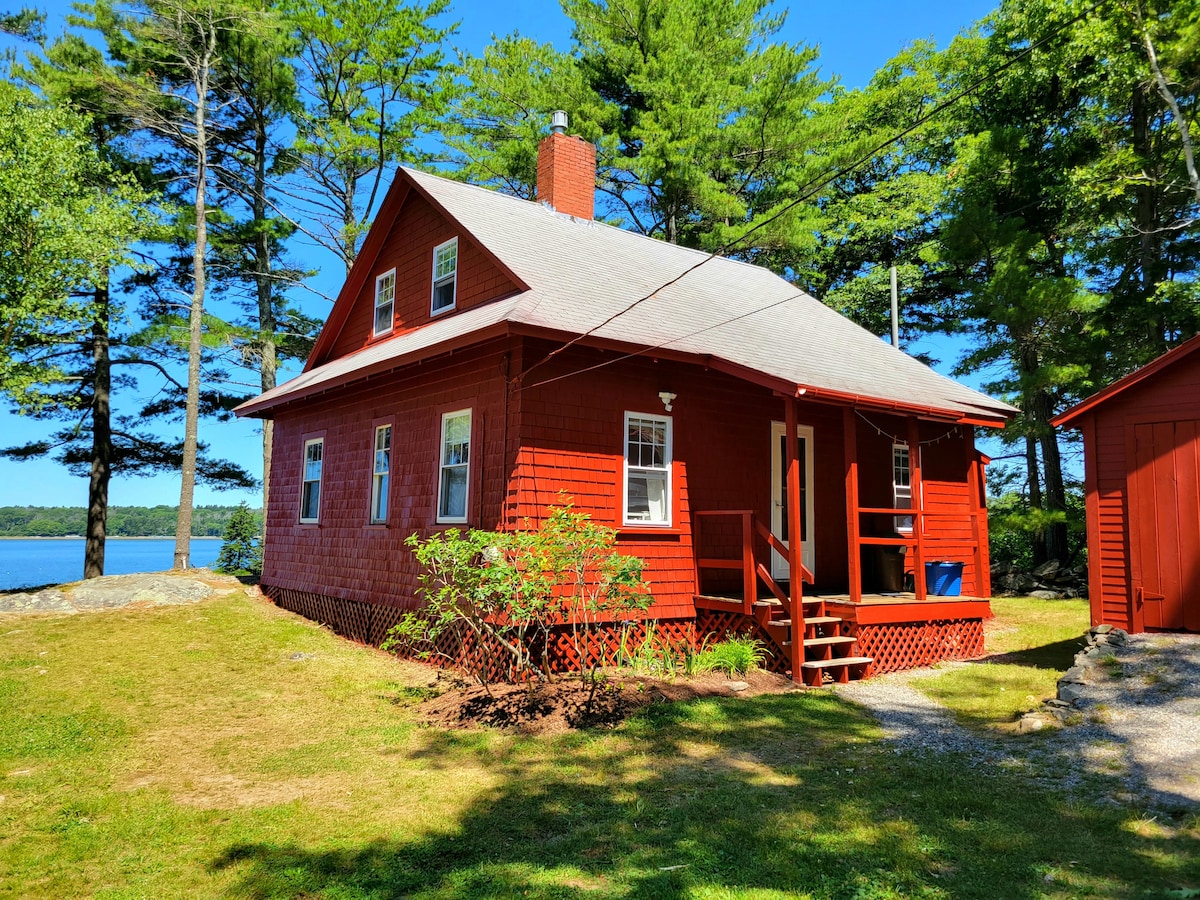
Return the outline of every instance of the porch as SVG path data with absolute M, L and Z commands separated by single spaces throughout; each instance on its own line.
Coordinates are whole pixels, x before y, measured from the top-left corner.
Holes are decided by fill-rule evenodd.
M 984 654 L 982 620 L 991 616 L 989 601 L 979 596 L 933 596 L 925 577 L 925 562 L 952 552 L 972 574 L 968 586 L 989 592 L 982 462 L 968 434 L 965 451 L 953 450 L 954 473 L 947 476 L 944 454 L 931 456 L 942 468 L 939 481 L 927 491 L 922 472 L 926 446 L 944 438 L 923 439 L 921 424 L 915 416 L 904 417 L 902 435 L 889 434 L 851 407 L 842 408 L 843 485 L 813 484 L 806 470 L 805 453 L 796 398 L 784 398 L 786 418 L 782 432 L 783 489 L 770 518 L 752 509 L 692 509 L 692 526 L 698 634 L 751 633 L 771 649 L 773 667 L 811 685 L 932 664 L 940 660 L 972 658 Z M 824 573 L 819 591 L 805 592 L 816 582 L 809 563 L 813 491 L 835 492 L 844 487 L 845 567 L 842 574 L 830 570 L 830 558 L 818 562 Z M 877 482 L 861 491 L 858 453 L 860 420 L 888 439 L 886 448 L 906 447 L 908 482 L 904 506 L 893 492 L 884 502 Z M 911 590 L 879 590 L 879 573 L 870 571 L 872 561 L 886 557 L 889 567 L 907 569 Z

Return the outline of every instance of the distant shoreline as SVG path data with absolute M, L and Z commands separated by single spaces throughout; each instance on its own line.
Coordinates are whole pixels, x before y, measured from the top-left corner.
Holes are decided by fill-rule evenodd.
M 86 536 L 80 535 L 72 536 L 0 536 L 0 540 L 21 540 L 60 541 L 85 540 Z M 137 541 L 160 540 L 175 540 L 175 535 L 161 535 L 157 536 L 112 536 L 106 537 L 106 541 Z M 190 540 L 223 540 L 218 536 L 192 536 Z

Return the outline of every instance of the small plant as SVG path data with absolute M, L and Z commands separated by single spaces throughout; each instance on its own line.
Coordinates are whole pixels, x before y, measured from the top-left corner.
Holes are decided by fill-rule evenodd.
M 760 642 L 752 637 L 741 635 L 732 635 L 722 641 L 704 648 L 697 656 L 696 667 L 697 672 L 722 671 L 729 675 L 741 675 L 760 667 L 765 658 L 765 652 Z
M 263 552 L 260 538 L 261 530 L 258 519 L 244 500 L 232 514 L 224 532 L 222 545 L 213 570 L 224 574 L 261 577 L 263 562 Z

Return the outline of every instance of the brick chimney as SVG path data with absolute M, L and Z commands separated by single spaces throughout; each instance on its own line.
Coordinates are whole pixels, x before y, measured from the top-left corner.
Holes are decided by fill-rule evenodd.
M 594 217 L 594 202 L 596 171 L 596 151 L 594 145 L 580 138 L 566 135 L 567 117 L 564 111 L 556 111 L 552 118 L 552 133 L 540 142 L 538 149 L 537 172 L 537 200 L 548 204 L 558 212 L 589 220 Z

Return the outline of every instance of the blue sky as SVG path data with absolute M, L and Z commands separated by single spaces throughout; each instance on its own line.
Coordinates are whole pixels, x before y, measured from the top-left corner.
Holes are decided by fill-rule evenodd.
M 779 40 L 816 46 L 820 49 L 819 69 L 824 77 L 837 76 L 846 87 L 863 87 L 876 69 L 912 41 L 929 38 L 944 46 L 959 32 L 990 12 L 995 4 L 981 0 L 926 0 L 917 3 L 880 0 L 841 0 L 837 2 L 795 2 L 775 8 L 787 10 L 787 20 Z M 464 52 L 479 53 L 493 36 L 515 31 L 566 50 L 570 41 L 570 23 L 555 0 L 512 0 L 506 3 L 454 0 L 450 17 L 461 22 L 453 44 Z M 48 461 L 14 462 L 0 459 L 0 505 L 86 505 L 87 479 L 71 477 L 62 467 Z M 261 439 L 256 422 L 201 423 L 201 439 L 211 444 L 215 455 L 233 459 L 261 475 Z M 146 478 L 114 478 L 110 490 L 111 505 L 176 505 L 179 493 L 179 478 L 165 475 Z M 50 428 L 19 418 L 8 407 L 0 408 L 0 445 L 18 444 L 44 436 Z M 253 507 L 260 504 L 258 492 L 217 492 L 200 484 L 194 497 L 197 504 L 236 503 L 245 498 Z M 335 294 L 342 270 L 339 262 L 312 258 L 311 265 L 328 267 L 328 274 L 319 277 L 321 289 Z M 52 36 L 60 31 L 68 3 L 37 4 L 49 12 L 48 31 Z M 957 351 L 952 345 L 927 342 L 920 349 L 942 359 L 945 371 Z M 306 302 L 307 311 L 319 316 L 328 311 L 328 304 Z M 0 37 L 0 48 L 13 45 Z

